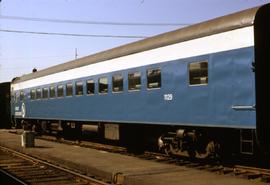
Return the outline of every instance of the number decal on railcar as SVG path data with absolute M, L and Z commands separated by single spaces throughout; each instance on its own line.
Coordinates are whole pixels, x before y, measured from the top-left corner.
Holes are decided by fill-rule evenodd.
M 167 101 L 172 101 L 173 99 L 173 94 L 164 94 L 164 100 Z

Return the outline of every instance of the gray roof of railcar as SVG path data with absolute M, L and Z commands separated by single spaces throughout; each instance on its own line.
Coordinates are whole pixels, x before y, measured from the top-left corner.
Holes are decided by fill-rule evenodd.
M 34 73 L 27 74 L 13 80 L 13 83 L 16 83 L 40 77 L 59 72 L 68 70 L 87 65 L 107 60 L 148 50 L 168 45 L 185 41 L 210 35 L 243 27 L 248 26 L 253 24 L 255 17 L 256 13 L 260 7 L 250 9 L 246 10 L 214 19 L 201 23 L 162 34 L 142 40 L 132 43 L 121 46 L 101 52 L 81 58 L 65 63 L 61 64 L 38 71 Z

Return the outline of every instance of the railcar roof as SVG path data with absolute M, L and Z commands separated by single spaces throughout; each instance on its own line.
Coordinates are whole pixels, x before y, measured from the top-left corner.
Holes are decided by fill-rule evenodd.
M 81 58 L 74 60 L 38 71 L 34 73 L 27 74 L 13 80 L 13 83 L 17 83 L 59 72 L 68 70 L 103 61 L 144 51 L 164 46 L 181 42 L 202 37 L 235 29 L 248 26 L 253 24 L 255 19 L 256 13 L 260 7 L 250 9 L 246 10 L 236 13 L 217 18 L 204 22 L 159 35 L 142 40 L 132 43 L 121 46 L 91 55 Z

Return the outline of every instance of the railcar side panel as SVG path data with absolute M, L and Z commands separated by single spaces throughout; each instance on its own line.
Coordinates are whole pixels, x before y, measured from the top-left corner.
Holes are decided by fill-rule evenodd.
M 237 107 L 255 105 L 255 100 L 254 73 L 251 68 L 254 57 L 253 47 L 249 47 L 228 51 L 215 53 L 171 61 L 118 71 L 76 79 L 72 82 L 74 86 L 76 81 L 85 81 L 92 78 L 95 82 L 96 95 L 86 95 L 86 88 L 84 82 L 84 96 L 79 96 L 65 97 L 49 99 L 29 100 L 29 94 L 25 102 L 25 118 L 30 119 L 42 119 L 88 121 L 99 122 L 145 123 L 150 124 L 178 125 L 195 126 L 227 127 L 240 128 L 255 128 L 256 123 L 255 116 L 255 110 L 238 110 Z M 208 61 L 208 84 L 198 85 L 189 85 L 189 64 L 201 61 Z M 161 88 L 148 90 L 147 88 L 146 69 L 161 68 Z M 128 91 L 128 74 L 137 71 L 141 73 L 141 90 L 137 91 Z M 124 88 L 122 93 L 112 93 L 111 79 L 114 74 L 122 74 L 124 77 Z M 109 81 L 107 94 L 101 94 L 97 92 L 98 88 L 98 79 L 101 77 L 107 77 Z M 14 108 L 21 112 L 22 103 L 19 101 Z M 55 87 L 60 84 L 65 85 L 67 82 L 54 83 Z M 172 99 L 166 99 L 166 95 L 170 95 Z M 73 95 L 76 91 L 73 87 Z M 27 89 L 28 95 L 31 89 Z

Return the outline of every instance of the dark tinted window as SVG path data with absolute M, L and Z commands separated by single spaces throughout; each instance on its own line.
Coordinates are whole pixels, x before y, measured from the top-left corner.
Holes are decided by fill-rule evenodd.
M 14 95 L 14 102 L 17 103 L 19 99 L 18 100 L 18 96 L 19 96 L 17 92 L 15 92 Z
M 20 91 L 20 101 L 23 101 L 25 97 L 25 95 L 24 91 Z
M 43 99 L 47 99 L 48 97 L 48 88 L 44 88 L 43 87 L 42 92 Z
M 21 93 L 17 92 L 15 94 L 15 102 L 17 103 L 20 99 L 19 100 L 20 96 L 20 94 Z
M 140 90 L 141 88 L 141 73 L 139 72 L 136 72 L 128 74 L 128 89 L 132 91 L 133 90 Z
M 73 84 L 72 83 L 68 83 L 67 85 L 66 83 L 66 96 L 72 96 L 73 94 Z
M 34 89 L 33 88 L 30 92 L 30 98 L 31 100 L 35 100 L 36 98 L 36 90 Z
M 108 81 L 107 77 L 103 77 L 99 79 L 99 93 L 108 93 Z
M 64 89 L 63 85 L 58 85 L 57 88 L 57 97 L 63 97 L 64 95 Z
M 52 86 L 50 88 L 50 98 L 55 98 L 56 96 L 55 88 L 56 87 Z
M 41 89 L 37 89 L 36 92 L 36 99 L 41 99 L 42 96 Z
M 147 87 L 148 89 L 159 88 L 161 87 L 161 70 L 159 69 L 151 69 L 147 70 Z
M 13 90 L 11 93 L 11 99 L 14 103 L 16 101 L 15 98 L 16 97 L 15 94 L 16 94 Z
M 189 84 L 191 85 L 208 84 L 208 62 L 206 61 L 201 61 L 203 62 L 198 62 L 190 63 L 189 66 Z
M 87 88 L 87 94 L 94 94 L 95 92 L 95 85 L 94 80 L 87 80 L 86 84 Z
M 76 82 L 76 95 L 83 95 L 83 82 Z
M 120 74 L 116 74 L 118 75 L 114 75 L 112 78 L 112 91 L 115 92 L 122 92 L 123 90 L 123 76 Z

